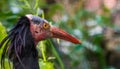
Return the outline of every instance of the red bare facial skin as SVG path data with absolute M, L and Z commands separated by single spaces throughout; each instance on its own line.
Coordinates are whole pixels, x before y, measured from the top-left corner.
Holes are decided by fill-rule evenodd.
M 30 30 L 34 39 L 36 45 L 39 41 L 44 40 L 48 38 L 50 38 L 51 34 L 49 30 L 44 30 L 43 32 L 43 28 L 41 31 L 40 25 L 35 24 L 31 23 L 30 26 Z
M 26 15 L 30 21 L 30 30 L 34 39 L 36 45 L 39 41 L 44 40 L 48 38 L 57 38 L 65 40 L 71 42 L 75 44 L 81 44 L 81 41 L 78 39 L 69 34 L 63 30 L 58 28 L 54 26 L 50 26 L 48 22 L 47 24 L 46 21 L 42 24 L 36 24 L 31 21 L 32 20 L 31 16 L 32 18 L 32 15 Z

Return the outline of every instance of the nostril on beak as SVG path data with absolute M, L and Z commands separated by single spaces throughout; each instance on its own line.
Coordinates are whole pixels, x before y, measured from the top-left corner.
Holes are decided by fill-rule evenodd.
M 35 31 L 35 33 L 38 33 L 38 31 Z

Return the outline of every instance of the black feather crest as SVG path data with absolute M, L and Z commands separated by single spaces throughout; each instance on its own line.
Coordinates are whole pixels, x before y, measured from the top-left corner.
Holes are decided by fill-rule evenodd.
M 16 69 L 21 69 L 25 68 L 23 69 L 29 69 L 27 68 L 25 63 L 26 63 L 24 60 L 29 58 L 25 58 L 28 57 L 35 55 L 33 56 L 37 57 L 37 52 L 35 47 L 34 40 L 32 37 L 32 35 L 30 31 L 30 23 L 28 18 L 24 16 L 23 17 L 22 16 L 12 30 L 11 29 L 7 37 L 6 36 L 0 44 L 0 48 L 4 48 L 3 49 L 1 60 L 1 68 L 2 68 L 4 69 L 5 67 L 4 63 L 5 61 L 6 56 L 9 57 L 9 60 L 12 61 L 13 65 L 13 68 Z M 38 58 L 36 58 L 36 62 L 37 64 L 35 65 L 39 64 L 37 63 Z M 29 64 L 29 59 L 28 62 Z

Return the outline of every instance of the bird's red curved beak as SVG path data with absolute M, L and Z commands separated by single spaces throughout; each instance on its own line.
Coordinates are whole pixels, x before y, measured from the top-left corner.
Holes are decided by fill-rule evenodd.
M 59 38 L 76 44 L 81 44 L 81 41 L 80 40 L 76 38 L 64 31 L 56 27 L 52 26 L 50 30 L 52 33 L 52 37 L 55 38 Z

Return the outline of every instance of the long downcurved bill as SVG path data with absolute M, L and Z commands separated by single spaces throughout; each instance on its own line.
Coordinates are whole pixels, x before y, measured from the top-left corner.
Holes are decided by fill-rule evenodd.
M 71 35 L 64 31 L 56 27 L 52 26 L 51 29 L 53 39 L 54 38 L 59 38 L 76 44 L 81 44 L 81 41 Z

